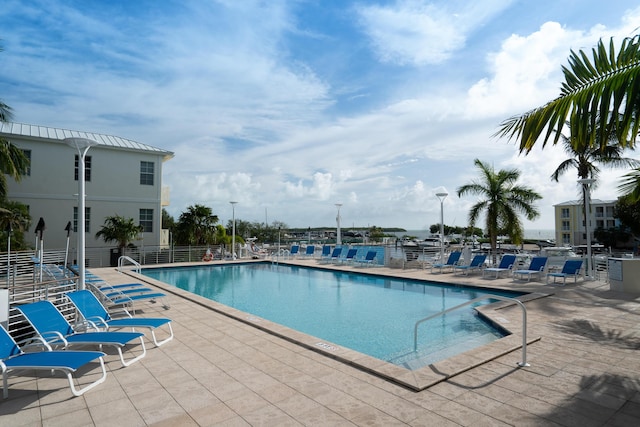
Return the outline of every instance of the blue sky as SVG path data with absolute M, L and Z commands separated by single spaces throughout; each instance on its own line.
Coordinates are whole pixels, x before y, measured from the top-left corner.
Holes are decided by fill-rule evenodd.
M 207 0 L 179 1 L 38 1 L 4 0 L 0 13 L 0 99 L 13 108 L 16 122 L 117 135 L 173 151 L 176 157 L 164 164 L 163 181 L 171 190 L 170 213 L 177 217 L 189 204 L 200 203 L 211 207 L 224 223 L 231 217 L 230 200 L 237 201 L 236 218 L 252 221 L 282 221 L 293 227 L 335 225 L 336 203 L 341 203 L 342 226 L 395 226 L 420 230 L 440 221 L 440 205 L 435 194 L 443 185 L 451 195 L 445 200 L 445 224 L 464 226 L 474 197 L 457 198 L 454 190 L 475 178 L 474 158 L 492 163 L 495 168 L 519 168 L 523 182 L 541 192 L 540 219 L 524 226 L 529 229 L 553 229 L 553 204 L 577 198 L 576 174 L 570 172 L 557 184 L 548 178 L 565 156 L 559 147 L 536 148 L 527 156 L 519 155 L 514 143 L 492 137 L 501 121 L 547 102 L 557 96 L 570 49 L 591 49 L 600 38 L 621 40 L 638 32 L 640 5 L 630 1 L 511 1 L 507 0 L 457 1 L 330 1 L 310 0 L 282 1 Z M 615 199 L 622 170 L 604 171 L 593 198 Z

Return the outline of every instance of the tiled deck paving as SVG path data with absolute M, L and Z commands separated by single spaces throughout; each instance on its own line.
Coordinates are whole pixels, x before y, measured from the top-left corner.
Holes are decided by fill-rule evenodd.
M 421 270 L 378 269 L 374 272 L 407 277 L 523 289 L 552 294 L 527 301 L 529 337 L 541 337 L 527 347 L 528 368 L 517 368 L 522 353 L 519 349 L 446 379 L 439 371 L 440 381 L 418 393 L 207 308 L 212 303 L 199 297 L 182 298 L 180 289 L 170 296 L 171 310 L 165 311 L 160 305 L 140 304 L 144 315 L 172 317 L 176 339 L 157 349 L 150 342 L 147 356 L 140 362 L 123 369 L 114 353 L 107 356 L 109 374 L 106 382 L 80 397 L 72 397 L 65 378 L 42 375 L 35 377 L 10 376 L 9 398 L 0 404 L 0 426 L 42 425 L 79 426 L 89 425 L 246 426 L 326 425 L 497 426 L 640 426 L 640 296 L 614 293 L 602 282 L 581 282 L 564 287 L 462 276 L 430 274 Z M 493 311 L 497 321 L 520 334 L 521 309 L 511 305 Z M 131 282 L 131 278 L 106 268 L 91 270 L 113 283 Z M 452 367 L 445 363 L 432 371 L 461 368 L 467 361 Z M 483 348 L 475 353 L 496 354 Z M 297 261 L 314 265 L 314 261 Z

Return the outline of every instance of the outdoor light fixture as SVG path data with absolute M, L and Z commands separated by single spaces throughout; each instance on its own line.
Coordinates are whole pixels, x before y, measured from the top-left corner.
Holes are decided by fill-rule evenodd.
M 99 144 L 95 141 L 84 138 L 67 138 L 62 141 L 71 147 L 76 149 L 78 153 L 78 221 L 77 259 L 79 274 L 78 289 L 85 289 L 85 280 L 86 276 L 85 269 L 85 234 L 86 230 L 85 225 L 85 160 L 86 154 L 90 147 Z
M 235 259 L 235 235 L 236 231 L 235 214 L 235 205 L 239 202 L 235 201 L 231 201 L 229 202 L 232 206 L 232 248 L 231 255 L 232 259 Z
M 340 219 L 341 221 L 340 213 L 340 209 L 342 205 L 342 203 L 336 203 L 335 205 L 337 208 L 337 217 L 336 215 L 337 228 L 336 245 L 340 245 L 342 244 L 341 235 L 341 230 Z
M 444 187 L 441 187 L 436 195 L 439 198 L 441 207 L 440 233 L 440 262 L 444 264 L 444 226 L 443 203 L 448 195 L 448 193 Z

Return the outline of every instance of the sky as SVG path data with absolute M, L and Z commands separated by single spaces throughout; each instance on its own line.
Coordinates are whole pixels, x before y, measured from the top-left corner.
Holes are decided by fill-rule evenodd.
M 554 204 L 578 199 L 577 172 L 569 171 L 556 184 L 549 176 L 567 156 L 559 146 L 536 147 L 527 155 L 520 154 L 515 142 L 493 136 L 502 121 L 542 105 L 558 96 L 563 77 L 561 69 L 573 49 L 591 51 L 599 39 L 616 41 L 639 33 L 640 5 L 634 1 L 570 0 L 433 0 L 350 1 L 346 0 L 109 0 L 3 0 L 0 15 L 0 99 L 13 108 L 14 122 L 115 135 L 171 151 L 175 156 L 163 164 L 163 185 L 170 187 L 169 213 L 177 218 L 190 204 L 208 205 L 225 225 L 233 215 L 230 201 L 236 201 L 234 218 L 254 222 L 282 222 L 291 227 L 334 227 L 339 203 L 342 228 L 378 226 L 422 230 L 440 222 L 440 203 L 435 194 L 445 189 L 449 194 L 443 205 L 445 225 L 467 226 L 469 209 L 478 199 L 474 196 L 458 197 L 455 190 L 479 177 L 473 159 L 489 163 L 496 169 L 519 169 L 522 183 L 544 196 L 536 205 L 541 216 L 532 222 L 523 219 L 525 230 L 554 229 Z M 619 179 L 627 170 L 603 170 L 592 197 L 607 200 L 617 199 Z

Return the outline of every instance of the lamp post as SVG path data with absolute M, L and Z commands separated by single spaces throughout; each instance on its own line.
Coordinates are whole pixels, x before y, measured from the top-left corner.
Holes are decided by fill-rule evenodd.
M 7 289 L 9 289 L 11 272 L 11 242 L 12 226 L 10 220 L 8 220 L 7 225 L 5 230 L 7 233 Z
M 444 226 L 443 203 L 448 195 L 448 193 L 444 187 L 441 187 L 440 191 L 436 195 L 440 201 L 441 209 L 440 232 L 440 262 L 443 263 L 444 261 Z
M 35 229 L 36 237 L 36 241 L 40 243 L 35 248 L 39 248 L 38 256 L 39 262 L 39 281 L 42 282 L 43 280 L 43 266 L 44 262 L 43 245 L 43 233 L 46 227 L 44 219 L 41 216 Z
M 235 201 L 231 201 L 229 202 L 232 206 L 232 248 L 231 255 L 232 259 L 235 259 L 235 234 L 236 230 L 235 217 L 235 205 L 239 202 Z
M 85 289 L 85 234 L 86 230 L 85 225 L 85 160 L 86 154 L 90 147 L 99 144 L 95 141 L 84 138 L 67 138 L 63 141 L 71 147 L 76 149 L 78 153 L 78 210 L 77 257 L 79 278 L 78 289 L 82 290 Z
M 67 271 L 68 255 L 69 245 L 70 233 L 72 228 L 71 221 L 69 221 L 64 229 L 66 232 L 66 242 L 65 257 L 64 261 L 65 275 Z
M 585 225 L 587 248 L 587 280 L 593 280 L 593 265 L 592 258 L 591 235 L 590 227 L 591 215 L 590 186 L 595 182 L 595 179 L 587 178 L 577 180 L 582 185 L 585 217 Z
M 342 203 L 336 203 L 335 205 L 337 208 L 337 217 L 336 215 L 337 228 L 336 245 L 340 245 L 342 244 L 341 235 L 341 230 L 340 219 L 341 221 L 340 214 L 340 209 L 342 205 Z

